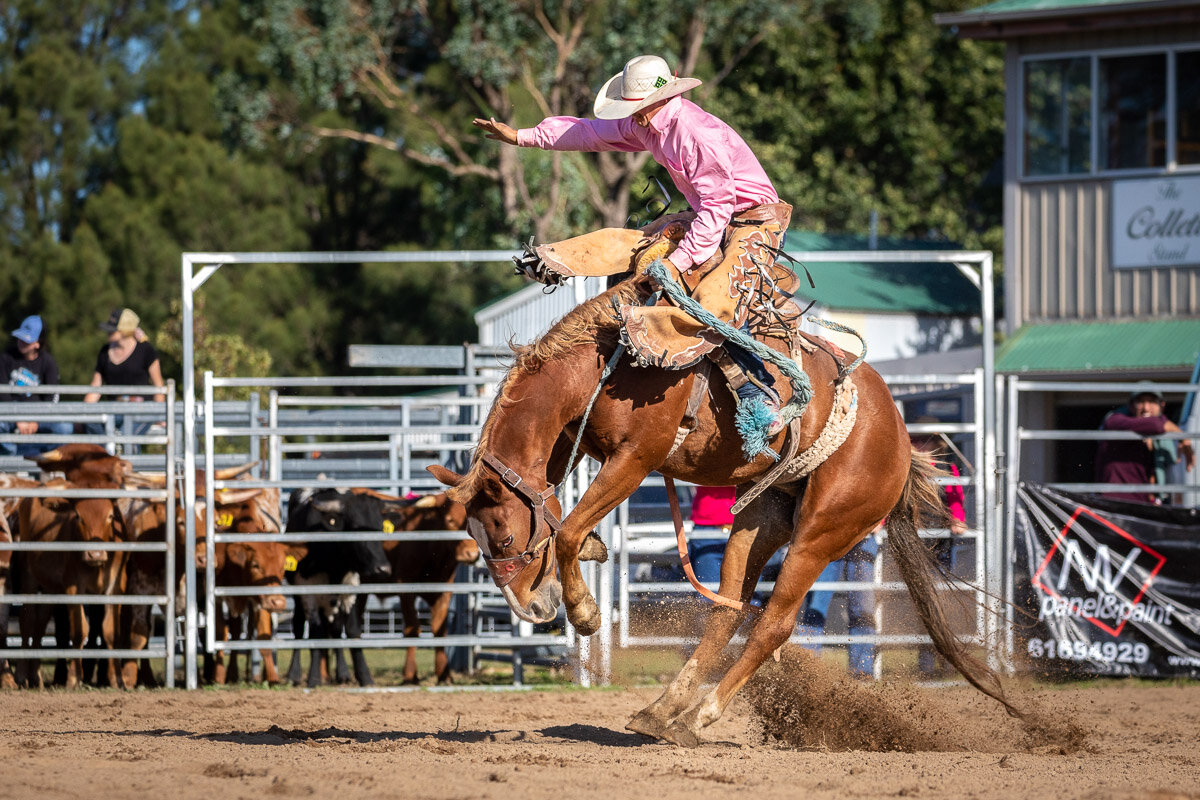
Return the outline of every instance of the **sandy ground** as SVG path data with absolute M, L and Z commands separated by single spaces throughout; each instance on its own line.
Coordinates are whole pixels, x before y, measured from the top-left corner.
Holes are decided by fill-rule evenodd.
M 560 689 L 548 691 L 408 691 L 367 694 L 335 690 L 105 691 L 13 691 L 0 694 L 0 798 L 166 798 L 172 800 L 318 796 L 326 798 L 631 798 L 661 800 L 732 795 L 772 798 L 914 797 L 937 798 L 1200 798 L 1200 685 L 1107 684 L 1098 688 L 1058 688 L 1020 696 L 1050 718 L 1077 726 L 1082 738 L 1028 731 L 970 688 L 863 687 L 835 682 L 839 692 L 817 693 L 806 715 L 784 706 L 804 702 L 753 683 L 706 733 L 706 742 L 692 751 L 649 741 L 622 728 L 629 717 L 658 694 L 654 689 Z

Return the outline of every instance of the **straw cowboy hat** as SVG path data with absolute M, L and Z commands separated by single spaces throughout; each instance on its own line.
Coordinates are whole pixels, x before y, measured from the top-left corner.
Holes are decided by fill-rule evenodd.
M 622 72 L 613 76 L 600 89 L 594 105 L 594 115 L 600 119 L 623 119 L 662 100 L 670 98 L 701 85 L 701 81 L 694 78 L 679 78 L 672 75 L 666 61 L 658 56 L 645 55 L 634 58 L 627 62 Z

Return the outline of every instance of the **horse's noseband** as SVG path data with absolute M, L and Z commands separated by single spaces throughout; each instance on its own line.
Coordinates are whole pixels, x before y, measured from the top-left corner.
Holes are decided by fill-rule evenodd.
M 552 485 L 540 493 L 522 479 L 520 475 L 490 453 L 484 453 L 481 457 L 483 463 L 497 473 L 501 480 L 513 491 L 527 501 L 530 506 L 534 527 L 524 550 L 516 556 L 504 558 L 491 558 L 485 532 L 480 528 L 469 532 L 480 546 L 485 563 L 497 587 L 502 588 L 510 583 L 545 549 L 562 526 L 560 521 L 546 505 L 546 501 L 555 494 L 556 487 Z M 504 546 L 512 542 L 511 535 Z

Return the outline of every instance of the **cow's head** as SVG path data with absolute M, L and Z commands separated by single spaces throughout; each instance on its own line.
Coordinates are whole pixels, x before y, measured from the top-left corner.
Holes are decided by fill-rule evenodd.
M 225 564 L 235 568 L 240 574 L 239 585 L 270 587 L 278 587 L 282 585 L 286 567 L 287 547 L 281 542 L 261 541 L 263 542 L 238 542 L 226 544 L 224 552 Z M 269 593 L 259 595 L 259 602 L 262 608 L 269 611 L 285 611 L 287 606 L 285 597 L 281 594 Z
M 95 544 L 103 544 L 126 540 L 126 525 L 117 500 L 112 498 L 79 498 L 51 497 L 44 500 L 45 507 L 62 516 L 68 523 L 74 526 L 78 541 Z M 71 489 L 93 489 L 117 491 L 121 488 L 119 484 L 98 475 L 84 475 L 80 481 L 56 481 L 47 485 Z M 103 566 L 109 562 L 110 551 L 101 549 L 83 551 L 81 557 L 84 563 L 91 566 Z
M 62 472 L 67 480 L 77 482 L 98 478 L 119 484 L 134 473 L 129 462 L 109 454 L 101 444 L 91 444 L 72 443 L 62 445 L 47 452 L 26 456 L 27 459 L 35 461 L 44 472 Z
M 399 531 L 461 531 L 466 529 L 467 512 L 464 504 L 451 498 L 447 492 L 421 496 L 414 501 L 385 499 L 383 506 L 384 517 Z M 480 550 L 476 542 L 469 537 L 455 543 L 455 560 L 460 563 L 475 563 L 479 558 Z
M 377 497 L 331 489 L 315 490 L 299 490 L 290 497 L 287 528 L 288 532 L 377 532 L 385 530 L 382 503 Z M 348 539 L 344 542 L 313 542 L 309 548 L 309 562 L 302 570 L 306 578 L 317 572 L 357 572 L 364 583 L 385 582 L 391 575 L 391 568 L 381 542 Z

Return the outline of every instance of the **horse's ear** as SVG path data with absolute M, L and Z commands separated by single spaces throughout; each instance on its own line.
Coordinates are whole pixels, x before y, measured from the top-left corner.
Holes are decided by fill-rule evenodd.
M 457 486 L 462 480 L 462 476 L 440 465 L 436 465 L 427 466 L 427 471 L 431 473 L 437 480 L 446 486 L 451 487 Z

